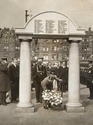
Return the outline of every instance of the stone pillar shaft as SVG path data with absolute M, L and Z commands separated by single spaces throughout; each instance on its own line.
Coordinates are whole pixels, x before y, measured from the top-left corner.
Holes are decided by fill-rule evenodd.
M 80 68 L 79 53 L 79 43 L 76 41 L 75 41 L 71 42 L 71 43 L 69 55 L 69 71 L 68 86 L 68 100 L 67 107 L 67 111 L 76 111 L 76 109 L 79 109 L 80 112 L 82 105 L 80 102 Z
M 78 103 L 80 99 L 79 100 L 80 94 L 80 83 L 79 85 L 80 81 L 80 75 L 79 68 L 80 70 L 79 63 L 79 50 L 78 43 L 71 43 L 71 46 L 69 56 L 69 89 L 68 102 L 73 103 Z
M 31 50 L 30 43 L 31 42 L 24 40 L 21 42 L 20 58 L 20 79 L 19 83 L 20 81 L 19 88 L 19 102 L 18 107 L 30 107 L 32 106 L 31 101 L 31 54 L 30 56 L 31 51 L 30 48 Z

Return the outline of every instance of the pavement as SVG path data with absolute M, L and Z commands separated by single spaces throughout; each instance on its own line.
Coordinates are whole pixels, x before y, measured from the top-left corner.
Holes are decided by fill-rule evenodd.
M 85 112 L 77 113 L 68 113 L 64 110 L 53 110 L 51 109 L 47 110 L 42 107 L 42 104 L 37 104 L 35 103 L 35 99 L 33 95 L 33 99 L 32 101 L 37 109 L 34 113 L 28 112 L 17 112 L 17 104 L 12 103 L 7 105 L 8 106 L 2 106 L 1 104 L 0 109 L 0 125 L 93 125 L 93 100 L 89 100 L 87 97 L 89 96 L 89 92 L 88 88 L 85 87 L 87 86 L 81 85 L 80 90 L 80 94 L 81 102 L 85 108 L 86 109 Z M 67 97 L 68 93 L 65 93 L 64 96 L 64 103 L 68 102 L 67 101 Z

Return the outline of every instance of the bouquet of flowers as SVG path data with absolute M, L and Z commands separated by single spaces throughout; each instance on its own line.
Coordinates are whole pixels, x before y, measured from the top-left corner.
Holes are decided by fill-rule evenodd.
M 61 92 L 53 90 L 51 91 L 49 90 L 45 90 L 44 92 L 43 90 L 42 97 L 45 102 L 47 102 L 52 106 L 57 106 L 61 104 L 62 104 L 63 100 L 62 95 L 61 97 Z

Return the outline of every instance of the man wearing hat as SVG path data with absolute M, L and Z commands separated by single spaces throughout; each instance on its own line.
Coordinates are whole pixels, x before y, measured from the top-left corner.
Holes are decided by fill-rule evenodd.
M 17 101 L 19 94 L 19 64 L 18 66 L 16 58 L 13 58 L 11 63 L 9 64 L 8 68 L 8 72 L 10 80 L 12 81 L 11 86 L 11 102 L 17 102 Z

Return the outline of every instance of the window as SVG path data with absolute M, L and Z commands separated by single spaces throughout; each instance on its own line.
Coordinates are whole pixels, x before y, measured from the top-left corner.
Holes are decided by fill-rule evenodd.
M 58 50 L 57 49 L 56 45 L 55 47 L 54 45 L 54 51 Z
M 48 56 L 44 56 L 44 60 L 48 60 Z
M 57 59 L 57 55 L 52 55 L 52 60 L 56 60 Z
M 45 48 L 43 46 L 43 51 L 45 51 Z
M 46 48 L 46 51 L 49 51 L 49 48 Z

